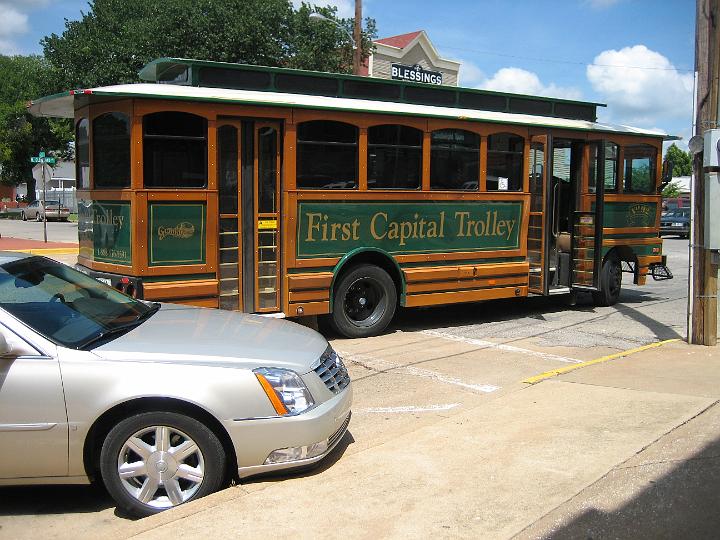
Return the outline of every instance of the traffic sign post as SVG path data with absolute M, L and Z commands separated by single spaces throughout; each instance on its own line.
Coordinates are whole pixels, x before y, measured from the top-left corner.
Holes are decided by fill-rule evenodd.
M 46 187 L 45 168 L 43 165 L 42 170 L 42 182 L 43 186 L 42 203 L 43 226 L 44 232 L 44 242 L 47 243 L 47 227 L 46 204 Z M 46 157 L 45 151 L 40 151 L 38 155 L 30 158 L 31 163 L 37 163 L 50 165 L 54 165 L 57 160 L 53 157 Z

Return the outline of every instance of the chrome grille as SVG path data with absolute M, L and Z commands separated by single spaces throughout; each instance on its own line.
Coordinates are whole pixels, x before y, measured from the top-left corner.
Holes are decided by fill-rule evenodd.
M 349 375 L 339 355 L 333 350 L 331 346 L 328 347 L 320 358 L 317 366 L 313 368 L 315 372 L 321 379 L 328 389 L 337 394 L 350 384 L 350 379 Z

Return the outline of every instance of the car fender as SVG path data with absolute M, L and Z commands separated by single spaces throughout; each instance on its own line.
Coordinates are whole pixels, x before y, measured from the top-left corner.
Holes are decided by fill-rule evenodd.
M 275 416 L 274 409 L 251 370 L 231 367 L 135 361 L 117 361 L 102 359 L 89 351 L 79 351 L 60 348 L 60 361 L 70 434 L 69 451 L 71 457 L 69 475 L 84 475 L 83 450 L 88 433 L 95 421 L 108 411 L 122 404 L 146 398 L 166 398 L 191 404 L 202 409 L 212 416 L 221 424 L 237 419 Z

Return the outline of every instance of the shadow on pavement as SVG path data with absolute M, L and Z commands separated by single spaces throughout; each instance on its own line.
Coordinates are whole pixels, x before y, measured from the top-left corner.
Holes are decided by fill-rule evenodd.
M 655 480 L 647 480 L 644 473 L 651 472 L 653 467 L 667 466 L 667 464 L 654 464 L 614 471 L 601 482 L 614 481 L 618 489 L 602 490 L 608 494 L 623 491 L 623 486 L 633 480 L 635 484 L 647 483 L 646 487 L 630 500 L 616 509 L 608 512 L 594 508 L 588 508 L 569 522 L 548 533 L 533 537 L 557 539 L 589 539 L 612 538 L 650 539 L 673 538 L 712 539 L 720 537 L 720 447 L 720 441 L 716 440 L 695 455 L 681 462 L 665 475 Z M 593 505 L 591 500 L 581 502 L 586 507 Z
M 575 321 L 568 326 L 574 326 L 592 323 L 595 318 L 599 320 L 605 319 L 610 313 L 597 311 L 610 309 L 632 319 L 645 327 L 654 334 L 657 340 L 685 338 L 671 328 L 632 307 L 676 301 L 659 296 L 650 291 L 641 291 L 634 289 L 624 289 L 621 295 L 619 303 L 610 308 L 596 308 L 589 294 L 578 294 L 576 305 L 569 305 L 567 296 L 533 297 L 518 299 L 507 299 L 433 307 L 399 308 L 393 321 L 385 333 L 390 333 L 398 330 L 407 332 L 486 324 L 496 324 L 526 318 L 544 320 L 547 315 L 570 312 L 587 314 L 588 318 L 581 321 Z M 321 331 L 325 336 L 335 338 L 340 337 L 326 325 L 321 324 Z
M 115 507 L 115 502 L 100 483 L 89 485 L 61 485 L 17 486 L 0 487 L 0 516 L 45 515 L 83 513 L 93 513 Z M 349 446 L 356 441 L 348 430 L 338 444 L 328 456 L 316 466 L 298 469 L 290 473 L 286 472 L 250 478 L 241 482 L 242 484 L 273 481 L 280 481 L 287 478 L 313 476 L 327 470 L 339 461 Z M 114 515 L 120 518 L 131 520 L 139 519 L 114 509 Z M 0 537 L 2 537 L 2 528 L 0 524 Z
M 98 512 L 115 506 L 114 502 L 102 485 L 50 485 L 38 486 L 4 487 L 0 488 L 0 516 L 34 515 L 49 514 L 84 513 Z

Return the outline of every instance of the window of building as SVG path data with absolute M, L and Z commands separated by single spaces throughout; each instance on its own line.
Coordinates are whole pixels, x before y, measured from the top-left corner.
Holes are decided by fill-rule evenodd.
M 625 192 L 652 194 L 656 193 L 655 182 L 656 154 L 656 148 L 646 145 L 624 147 L 624 188 Z
M 77 189 L 89 189 L 89 123 L 87 118 L 82 118 L 76 125 L 76 183 Z
M 159 112 L 146 115 L 143 121 L 144 186 L 151 187 L 201 188 L 207 185 L 207 119 L 193 114 L 180 112 Z
M 297 187 L 303 189 L 356 189 L 358 184 L 358 141 L 359 131 L 357 127 L 346 123 L 331 121 L 319 121 L 300 122 L 297 129 Z
M 117 112 L 109 112 L 101 115 L 94 119 L 92 127 L 93 153 L 93 176 L 94 188 L 126 188 L 130 186 L 130 123 L 127 115 Z
M 469 131 L 458 129 L 446 129 L 432 132 L 431 139 L 430 185 L 432 190 L 462 190 L 477 191 L 479 178 L 480 136 Z
M 521 191 L 523 186 L 523 170 L 524 138 L 513 134 L 501 133 L 488 136 L 487 191 Z
M 604 188 L 605 192 L 616 192 L 618 187 L 617 183 L 618 161 L 618 152 L 619 146 L 613 143 L 606 142 L 604 152 L 605 152 L 604 161 Z M 600 172 L 599 162 L 600 158 L 599 153 L 601 142 L 594 142 L 590 144 L 590 161 L 589 192 L 595 192 L 596 187 Z
M 423 132 L 418 129 L 401 125 L 381 125 L 368 128 L 368 189 L 419 189 L 421 185 L 422 167 L 422 146 Z

